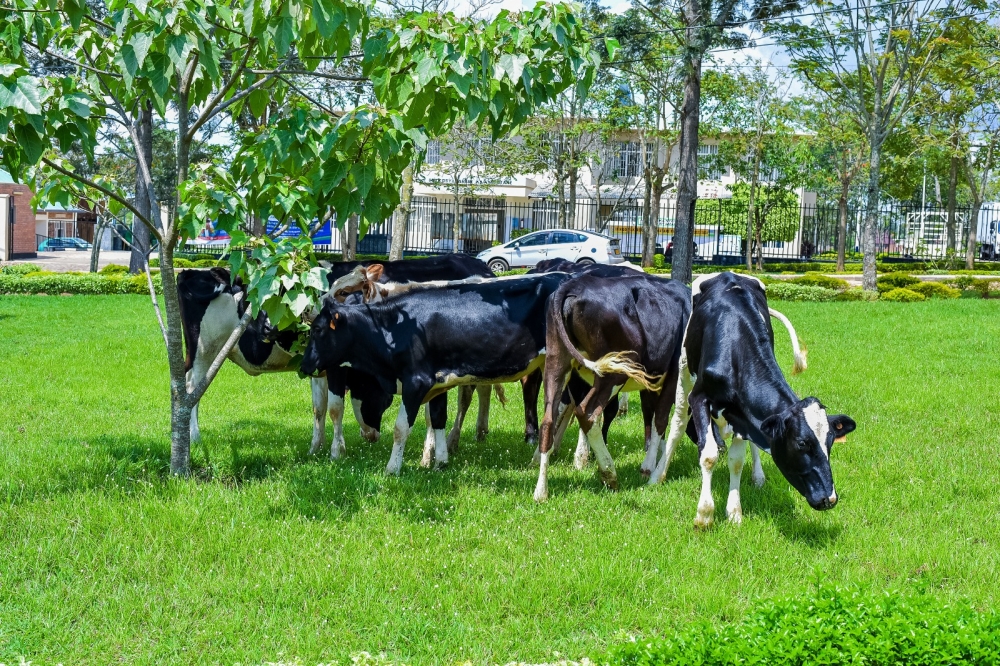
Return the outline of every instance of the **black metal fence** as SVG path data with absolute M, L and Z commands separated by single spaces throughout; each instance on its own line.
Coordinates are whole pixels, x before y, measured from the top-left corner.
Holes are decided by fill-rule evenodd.
M 430 197 L 413 198 L 404 251 L 408 255 L 462 252 L 473 254 L 536 230 L 566 228 L 596 232 L 620 239 L 623 254 L 633 259 L 641 256 L 643 240 L 643 201 L 578 199 L 573 205 L 549 199 L 515 202 L 499 198 L 467 198 L 458 202 Z M 979 257 L 992 260 L 1000 249 L 997 236 L 1000 225 L 1000 208 L 986 205 L 974 221 L 970 207 L 958 207 L 950 233 L 947 212 L 944 207 L 891 203 L 880 207 L 875 235 L 877 254 L 882 258 L 905 260 L 942 260 L 952 252 L 964 256 L 969 230 L 976 225 Z M 767 262 L 832 260 L 836 257 L 839 211 L 836 205 L 763 206 L 758 206 L 751 238 L 755 258 L 759 251 Z M 696 261 L 718 264 L 738 264 L 745 255 L 749 220 L 747 204 L 725 199 L 701 199 L 695 208 Z M 387 255 L 391 244 L 393 220 L 370 227 L 357 246 L 358 254 Z M 856 206 L 848 206 L 845 245 L 849 258 L 860 255 L 862 226 L 866 211 Z M 666 199 L 657 210 L 657 246 L 667 247 L 674 234 L 676 203 Z M 319 251 L 341 253 L 343 245 L 342 231 L 328 224 L 313 237 Z M 219 253 L 226 249 L 217 239 L 195 251 Z M 760 247 L 755 243 L 759 227 Z M 293 227 L 286 234 L 300 233 Z

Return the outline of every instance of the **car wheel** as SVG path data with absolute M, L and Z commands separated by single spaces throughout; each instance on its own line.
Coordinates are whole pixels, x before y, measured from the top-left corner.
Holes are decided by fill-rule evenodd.
M 591 265 L 595 263 L 595 261 L 588 257 L 584 257 L 586 258 L 579 259 L 576 263 L 579 265 Z
M 494 274 L 502 272 L 505 272 L 509 270 L 509 265 L 502 259 L 496 258 L 489 261 L 488 267 Z

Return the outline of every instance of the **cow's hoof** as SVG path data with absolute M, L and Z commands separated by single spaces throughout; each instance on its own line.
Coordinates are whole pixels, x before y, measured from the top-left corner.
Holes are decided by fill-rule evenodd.
M 433 471 L 444 471 L 448 468 L 449 464 L 446 460 L 445 462 L 435 462 L 433 467 Z
M 385 476 L 392 476 L 399 477 L 401 473 L 401 469 L 390 466 L 388 466 L 385 471 Z
M 526 433 L 524 439 L 525 443 L 537 445 L 538 443 L 538 434 L 532 434 Z
M 319 451 L 322 445 L 322 442 L 313 442 L 310 447 L 309 452 L 310 456 L 316 455 Z M 192 439 L 192 443 L 194 443 L 193 441 Z
M 616 474 L 614 470 L 609 470 L 600 472 L 601 479 L 606 487 L 613 491 L 617 491 L 619 487 Z
M 482 430 L 477 430 L 476 437 L 476 441 L 484 441 L 489 433 L 489 429 L 484 429 Z
M 346 454 L 346 445 L 344 441 L 334 443 L 331 447 L 331 451 L 330 456 L 331 460 L 336 460 L 340 458 Z
M 574 465 L 575 469 L 579 471 L 585 469 L 589 461 L 589 455 L 585 454 L 576 454 L 574 457 Z
M 540 464 L 541 456 L 540 449 L 536 446 L 532 459 L 532 464 L 536 466 Z
M 547 487 L 536 487 L 534 494 L 534 500 L 539 503 L 546 502 L 548 499 L 548 492 Z
M 759 474 L 760 475 L 754 474 L 752 477 L 752 481 L 755 486 L 761 489 L 765 484 L 766 479 L 763 473 Z
M 694 526 L 698 529 L 708 529 L 714 524 L 714 504 L 709 504 L 700 504 L 694 522 Z
M 363 438 L 367 441 L 372 443 L 377 442 L 380 437 L 380 431 L 376 429 L 366 426 L 361 426 L 361 434 Z
M 731 509 L 727 510 L 727 518 L 730 523 L 736 525 L 741 525 L 743 517 L 741 507 L 736 507 Z
M 643 468 L 641 468 L 640 471 L 641 476 L 648 478 L 651 476 L 652 472 L 651 470 Z

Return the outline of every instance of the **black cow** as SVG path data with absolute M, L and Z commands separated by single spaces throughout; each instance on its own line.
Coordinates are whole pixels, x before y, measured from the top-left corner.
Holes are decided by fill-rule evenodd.
M 301 371 L 312 374 L 351 363 L 353 368 L 375 376 L 386 391 L 401 387 L 402 402 L 394 431 L 394 446 L 386 471 L 390 475 L 400 473 L 404 447 L 420 405 L 456 386 L 503 383 L 517 380 L 543 364 L 545 351 L 545 309 L 548 298 L 569 275 L 561 273 L 437 286 L 418 286 L 380 303 L 360 305 L 339 304 L 329 298 L 313 324 Z M 434 453 L 438 467 L 446 465 L 449 457 L 443 429 L 435 429 Z
M 541 429 L 539 480 L 534 494 L 537 502 L 548 498 L 547 469 L 556 423 L 556 405 L 572 372 L 576 372 L 593 386 L 576 407 L 575 412 L 588 443 L 594 452 L 603 482 L 612 489 L 618 488 L 616 472 L 601 431 L 594 427 L 596 419 L 605 411 L 611 397 L 623 389 L 644 389 L 644 411 L 648 408 L 652 414 L 653 439 L 648 445 L 658 450 L 660 436 L 665 433 L 676 390 L 677 370 L 684 330 L 690 313 L 690 293 L 682 283 L 632 271 L 628 276 L 593 270 L 565 282 L 552 298 L 547 314 L 547 355 L 544 373 L 545 406 Z
M 245 288 L 239 278 L 233 283 L 228 269 L 215 268 L 208 270 L 184 270 L 177 279 L 186 349 L 186 367 L 189 386 L 200 381 L 246 311 Z M 351 390 L 353 408 L 364 437 L 370 440 L 377 439 L 381 416 L 391 403 L 392 395 L 360 373 L 338 368 L 330 378 L 313 378 L 312 385 L 314 423 L 311 452 L 316 452 L 325 440 L 326 416 L 329 410 L 335 429 L 330 457 L 338 457 L 344 450 L 342 421 L 346 391 Z M 262 312 L 247 328 L 228 358 L 252 376 L 267 372 L 292 371 L 297 368 L 290 350 L 295 340 L 296 333 L 277 331 Z M 380 281 L 404 283 L 416 280 L 454 280 L 472 277 L 493 277 L 485 263 L 468 255 L 442 255 L 428 258 L 393 262 L 381 262 Z M 376 262 L 340 262 L 329 265 L 328 278 L 331 284 L 363 265 Z M 194 442 L 200 439 L 197 404 L 191 416 L 191 437 Z
M 826 408 L 814 396 L 799 400 L 784 378 L 773 353 L 774 337 L 769 315 L 777 317 L 788 327 L 796 357 L 795 370 L 802 370 L 806 363 L 789 320 L 768 307 L 763 283 L 752 277 L 724 273 L 700 277 L 692 286 L 693 307 L 680 362 L 675 413 L 665 451 L 651 481 L 661 480 L 688 417 L 694 424 L 703 479 L 695 526 L 704 528 L 713 524 L 715 507 L 711 492 L 711 477 L 726 435 L 731 431 L 734 439 L 729 447 L 730 488 L 727 506 L 728 519 L 737 524 L 743 519 L 738 490 L 748 441 L 771 454 L 781 473 L 815 510 L 831 509 L 837 502 L 830 464 L 830 447 L 855 429 L 855 421 L 844 415 L 827 416 Z

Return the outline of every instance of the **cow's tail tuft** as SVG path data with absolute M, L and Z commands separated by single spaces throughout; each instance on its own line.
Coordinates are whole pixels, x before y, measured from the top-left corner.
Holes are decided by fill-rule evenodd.
M 807 369 L 807 350 L 804 345 L 800 347 L 800 344 L 795 330 L 789 319 L 786 316 L 774 309 L 769 307 L 769 314 L 780 321 L 786 328 L 790 336 L 793 349 L 794 361 L 792 375 L 799 374 Z
M 620 351 L 607 354 L 595 361 L 585 360 L 584 365 L 598 376 L 606 374 L 622 374 L 639 384 L 645 389 L 651 391 L 659 391 L 662 387 L 666 375 L 652 375 L 646 372 L 645 368 L 633 359 L 635 353 L 631 351 Z
M 501 404 L 501 406 L 505 409 L 507 405 L 507 400 L 504 387 L 502 384 L 494 384 L 493 387 L 497 398 Z

